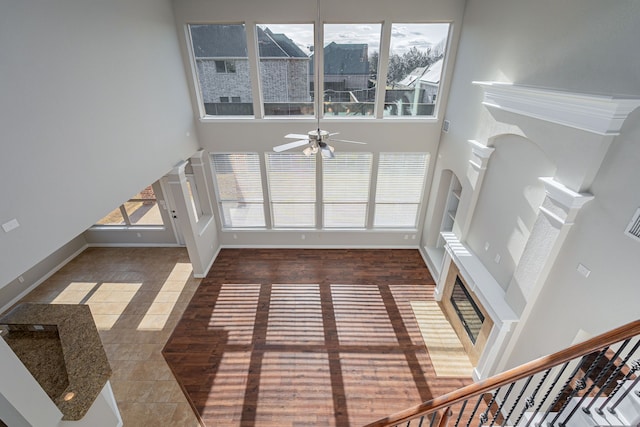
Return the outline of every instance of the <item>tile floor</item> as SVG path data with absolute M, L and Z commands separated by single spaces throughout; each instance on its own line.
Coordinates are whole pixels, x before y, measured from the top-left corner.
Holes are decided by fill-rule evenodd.
M 89 304 L 113 371 L 111 382 L 125 427 L 159 426 L 196 427 L 200 425 L 191 407 L 163 357 L 161 351 L 201 280 L 193 278 L 190 262 L 185 248 L 89 248 L 20 301 L 59 304 Z

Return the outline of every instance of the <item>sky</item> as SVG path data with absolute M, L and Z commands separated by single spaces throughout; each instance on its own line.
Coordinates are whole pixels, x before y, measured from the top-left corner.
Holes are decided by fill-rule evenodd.
M 393 53 L 403 54 L 414 46 L 421 50 L 426 50 L 429 46 L 434 46 L 447 37 L 449 24 L 392 24 L 391 48 Z M 369 47 L 369 53 L 379 50 L 381 29 L 381 23 L 372 24 L 325 24 L 324 31 L 325 37 L 324 41 L 325 45 L 332 41 L 339 43 L 367 43 Z M 307 47 L 313 45 L 313 24 L 295 24 L 277 25 L 269 24 L 268 27 L 275 33 L 284 33 L 306 52 L 310 53 Z

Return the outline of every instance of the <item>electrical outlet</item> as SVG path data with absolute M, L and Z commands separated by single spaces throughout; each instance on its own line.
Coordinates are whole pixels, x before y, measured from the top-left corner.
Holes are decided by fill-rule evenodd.
M 501 258 L 500 254 L 496 254 L 495 258 L 494 259 L 495 263 L 498 263 L 496 264 L 500 263 Z

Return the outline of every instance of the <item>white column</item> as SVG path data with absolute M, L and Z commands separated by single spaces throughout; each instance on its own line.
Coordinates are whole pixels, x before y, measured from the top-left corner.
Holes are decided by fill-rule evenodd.
M 459 236 L 460 241 L 464 242 L 468 233 L 475 208 L 477 204 L 483 181 L 486 174 L 489 159 L 495 150 L 495 148 L 486 145 L 474 140 L 469 140 L 472 152 L 472 157 L 469 161 L 469 166 L 467 170 L 467 177 L 471 185 L 473 191 L 462 193 L 470 194 L 465 198 L 460 200 L 460 205 L 458 209 L 458 217 L 462 212 L 464 215 L 464 222 L 459 225 L 457 220 L 453 227 L 459 227 L 453 231 Z
M 507 300 L 518 312 L 522 312 L 527 303 L 536 299 L 544 283 L 569 230 L 573 224 L 573 220 L 582 206 L 593 199 L 593 195 L 586 193 L 578 193 L 566 187 L 554 179 L 545 177 L 539 179 L 545 184 L 546 196 L 540 208 L 539 213 L 523 252 L 513 277 L 507 289 Z
M 550 271 L 563 244 L 577 214 L 583 206 L 594 198 L 591 194 L 575 192 L 552 178 L 548 177 L 539 178 L 545 184 L 546 196 L 540 208 L 539 213 L 523 252 L 506 292 L 506 298 L 509 305 L 515 309 L 520 316 L 520 321 L 513 332 L 503 354 L 508 355 L 500 361 L 492 373 L 504 370 L 507 358 L 512 352 L 522 329 L 526 324 L 533 304 L 536 300 L 544 287 Z

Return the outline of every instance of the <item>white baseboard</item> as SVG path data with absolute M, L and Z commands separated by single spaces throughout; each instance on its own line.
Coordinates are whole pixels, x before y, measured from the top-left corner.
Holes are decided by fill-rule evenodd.
M 86 245 L 89 247 L 127 247 L 154 248 L 177 247 L 184 247 L 186 246 L 175 243 L 148 243 L 144 244 L 138 243 L 90 243 Z
M 71 255 L 65 259 L 44 275 L 39 279 L 29 286 L 9 302 L 2 307 L 0 307 L 0 313 L 2 313 L 12 306 L 34 289 L 48 279 L 54 274 L 75 258 L 79 255 L 86 249 L 90 246 L 85 244 Z

